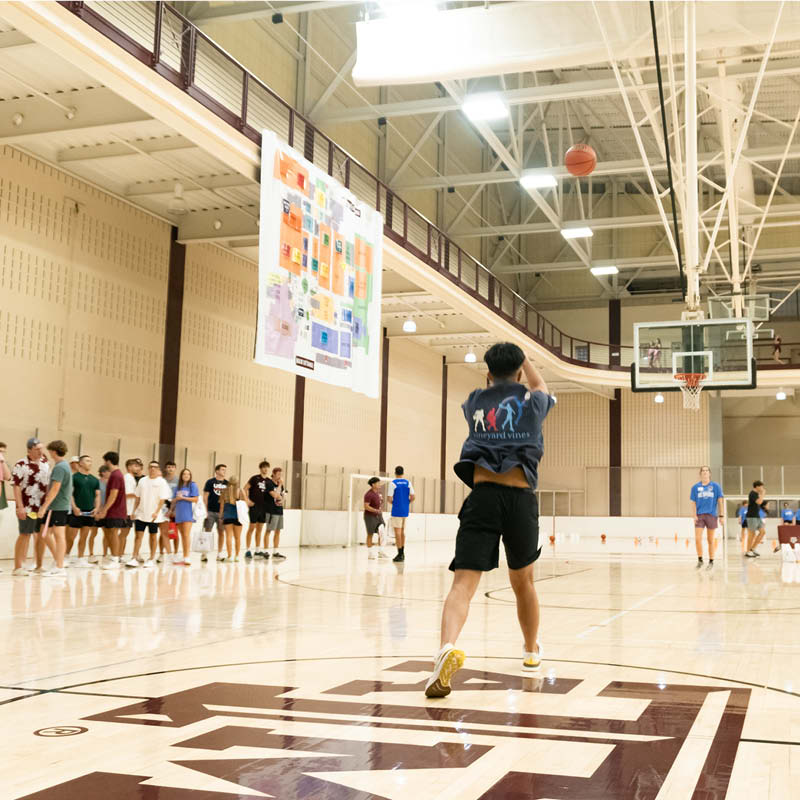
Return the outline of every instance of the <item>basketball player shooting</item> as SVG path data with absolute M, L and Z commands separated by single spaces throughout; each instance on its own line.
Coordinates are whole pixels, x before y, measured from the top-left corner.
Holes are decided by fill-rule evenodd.
M 500 540 L 504 546 L 524 644 L 522 670 L 533 673 L 540 669 L 542 651 L 538 642 L 539 606 L 533 580 L 533 566 L 541 551 L 538 542 L 538 506 L 535 494 L 538 478 L 538 466 L 543 454 L 542 423 L 554 404 L 543 379 L 518 346 L 511 343 L 497 343 L 487 351 L 484 358 L 489 370 L 490 387 L 473 391 L 462 406 L 470 430 L 454 469 L 459 478 L 473 489 L 460 510 L 455 556 L 449 568 L 454 574 L 452 585 L 444 606 L 441 627 L 441 648 L 435 659 L 434 670 L 424 690 L 427 697 L 444 697 L 451 692 L 451 677 L 464 664 L 465 654 L 454 645 L 467 619 L 470 603 L 483 573 L 498 568 Z M 499 430 L 487 431 L 481 422 L 494 420 L 495 414 L 504 421 Z

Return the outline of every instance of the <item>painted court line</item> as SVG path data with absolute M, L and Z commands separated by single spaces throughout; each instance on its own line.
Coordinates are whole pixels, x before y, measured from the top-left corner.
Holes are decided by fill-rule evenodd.
M 581 638 L 598 629 L 606 626 L 610 623 L 630 612 L 640 608 L 652 600 L 662 595 L 675 588 L 675 584 L 668 586 L 657 592 L 641 600 L 630 607 L 611 616 L 599 623 L 590 627 L 578 634 L 576 638 Z

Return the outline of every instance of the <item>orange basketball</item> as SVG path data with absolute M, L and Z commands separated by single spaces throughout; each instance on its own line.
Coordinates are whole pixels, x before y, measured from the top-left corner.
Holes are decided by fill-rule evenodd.
M 568 149 L 565 155 L 565 165 L 568 171 L 574 176 L 578 177 L 590 175 L 595 169 L 597 162 L 597 157 L 593 148 L 587 144 L 576 144 Z

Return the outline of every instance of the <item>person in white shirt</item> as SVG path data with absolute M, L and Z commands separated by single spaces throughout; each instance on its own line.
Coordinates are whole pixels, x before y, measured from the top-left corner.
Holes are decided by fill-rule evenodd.
M 166 520 L 166 509 L 165 504 L 172 496 L 168 483 L 162 476 L 159 461 L 151 461 L 148 466 L 148 475 L 140 479 L 135 488 L 135 498 L 133 512 L 135 531 L 134 549 L 132 558 L 125 563 L 127 567 L 135 568 L 139 566 L 139 554 L 145 529 L 149 535 L 150 558 L 143 563 L 142 567 L 153 567 L 157 556 L 157 541 L 160 524 Z
M 127 542 L 127 537 L 133 523 L 133 514 L 136 496 L 135 493 L 136 487 L 141 477 L 141 460 L 135 459 L 128 459 L 125 463 L 126 470 L 124 477 L 127 517 L 124 527 L 120 528 L 119 539 L 119 552 L 120 556 L 124 556 Z

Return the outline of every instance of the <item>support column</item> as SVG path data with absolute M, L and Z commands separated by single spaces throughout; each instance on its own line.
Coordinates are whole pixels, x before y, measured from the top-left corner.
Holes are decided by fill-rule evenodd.
M 442 363 L 441 416 L 440 449 L 440 496 L 439 513 L 445 513 L 445 483 L 447 471 L 447 466 L 446 462 L 447 454 L 447 414 L 448 392 L 448 367 L 445 356 L 442 356 Z
M 383 334 L 381 368 L 382 370 L 381 380 L 379 450 L 379 471 L 385 475 L 387 468 L 387 444 L 389 368 L 390 340 L 387 334 L 387 329 L 383 328 Z
M 292 462 L 291 468 L 292 478 L 290 489 L 291 503 L 293 508 L 300 508 L 302 501 L 302 482 L 303 460 L 304 426 L 305 377 L 297 375 L 295 379 L 295 388 L 293 426 Z
M 723 400 L 719 391 L 709 391 L 707 396 L 708 412 L 709 466 L 711 468 L 713 479 L 722 485 L 722 477 L 724 461 L 723 442 Z
M 171 236 L 164 340 L 159 439 L 158 461 L 175 460 L 175 451 L 177 422 L 181 340 L 182 336 L 182 317 L 184 297 L 186 246 L 177 242 L 178 228 L 173 226 L 171 230 Z
M 621 494 L 622 438 L 621 423 L 622 419 L 621 406 L 621 389 L 617 388 L 614 392 L 614 399 L 609 401 L 609 517 L 621 516 Z
M 609 300 L 608 334 L 609 338 L 609 365 L 619 365 L 621 356 L 621 302 L 618 298 Z

